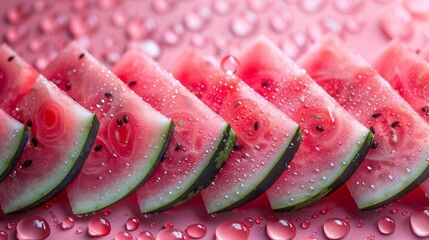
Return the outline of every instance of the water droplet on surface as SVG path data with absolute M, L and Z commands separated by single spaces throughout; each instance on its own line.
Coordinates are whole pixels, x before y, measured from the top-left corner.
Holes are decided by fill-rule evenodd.
M 73 217 L 69 216 L 67 217 L 62 221 L 61 225 L 61 229 L 66 230 L 73 228 L 75 225 L 75 219 Z
M 79 229 L 76 230 L 76 234 L 81 234 L 83 232 L 84 228 L 81 226 L 77 228 Z
M 130 42 L 128 45 L 128 49 L 139 49 L 148 55 L 155 59 L 159 58 L 161 54 L 161 49 L 159 45 L 155 40 L 149 39 L 144 39 L 146 40 L 135 42 Z
M 123 2 L 123 0 L 98 0 L 98 5 L 100 8 L 101 9 L 112 9 L 113 7 L 117 7 L 119 4 Z
M 358 220 L 356 224 L 357 229 L 358 228 L 362 228 L 364 225 L 364 221 L 360 220 Z
M 334 6 L 337 11 L 341 13 L 354 13 L 361 9 L 363 7 L 364 3 L 364 1 L 362 0 L 334 0 Z
M 270 239 L 275 240 L 284 240 L 293 239 L 296 235 L 297 231 L 295 225 L 291 222 L 285 219 L 270 219 L 267 224 L 266 227 L 266 232 Z
M 17 239 L 24 240 L 39 240 L 48 238 L 50 234 L 50 228 L 48 223 L 44 218 L 36 216 L 30 216 L 24 218 L 19 221 L 16 227 L 16 235 Z
M 68 25 L 70 19 L 66 12 L 53 12 L 48 15 L 43 17 L 39 25 L 41 30 L 45 33 L 53 33 L 63 29 Z
M 239 67 L 239 63 L 237 59 L 233 56 L 229 55 L 230 56 L 225 56 L 221 61 L 220 65 L 222 70 L 228 75 L 233 75 L 237 72 Z
M 323 228 L 325 236 L 329 239 L 340 239 L 346 236 L 349 232 L 350 231 L 350 227 L 349 223 L 339 218 L 330 218 L 323 224 Z
M 72 7 L 75 12 L 80 12 L 84 10 L 88 9 L 93 6 L 94 1 L 84 0 L 74 0 L 72 3 Z
M 225 222 L 221 224 L 216 228 L 215 235 L 217 239 L 218 240 L 227 240 L 231 239 L 238 240 L 246 240 L 249 238 L 250 232 L 249 228 L 246 225 L 241 222 L 235 221 L 231 221 L 229 222 Z
M 301 228 L 304 229 L 308 229 L 311 225 L 311 221 L 308 219 L 304 219 L 301 223 Z
M 392 214 L 395 214 L 399 212 L 399 209 L 395 207 L 396 208 L 392 208 L 391 211 Z
M 165 43 L 169 45 L 177 45 L 183 37 L 185 33 L 185 32 L 184 28 L 182 24 L 177 23 L 168 27 L 162 34 L 162 39 L 163 43 Z
M 253 11 L 258 13 L 267 10 L 271 2 L 266 0 L 247 0 L 247 4 L 250 10 L 251 9 Z
M 128 22 L 126 29 L 127 34 L 128 38 L 133 39 L 133 40 L 146 38 L 148 36 L 155 30 L 156 26 L 156 21 L 151 18 L 136 18 L 138 19 L 133 19 Z
M 249 228 L 251 228 L 254 224 L 254 220 L 251 218 L 247 218 L 243 220 L 243 223 Z
M 289 29 L 293 19 L 293 15 L 292 12 L 287 9 L 286 10 L 278 11 L 275 12 L 270 15 L 269 20 L 270 27 L 276 32 L 280 33 L 284 32 Z
M 303 52 L 304 51 L 308 41 L 307 37 L 304 33 L 300 32 L 293 32 L 289 37 L 283 38 L 280 42 L 279 46 L 289 57 L 293 59 L 297 59 Z
M 109 234 L 111 230 L 111 226 L 109 221 L 107 219 L 99 217 L 94 217 L 96 218 L 91 219 L 88 224 L 88 234 L 91 236 L 96 237 L 105 236 Z
M 332 33 L 336 35 L 341 37 L 344 32 L 344 28 L 342 23 L 337 19 L 333 17 L 329 16 L 322 18 L 318 21 L 309 25 L 307 28 L 307 32 L 310 38 L 314 41 L 316 41 L 320 39 L 325 35 L 328 33 Z
M 126 222 L 126 230 L 130 231 L 134 231 L 135 230 L 139 227 L 140 223 L 140 220 L 137 218 L 129 218 Z
M 24 20 L 29 17 L 32 13 L 32 7 L 30 3 L 20 3 L 9 9 L 8 9 L 6 13 L 6 17 L 9 22 L 13 24 L 18 23 Z
M 297 2 L 301 10 L 306 13 L 314 13 L 319 12 L 323 9 L 326 4 L 326 0 L 301 0 Z
M 174 7 L 177 2 L 178 1 L 172 0 L 153 0 L 152 2 L 152 6 L 153 10 L 157 13 L 165 13 L 169 11 Z
M 170 229 L 174 228 L 174 223 L 170 222 L 166 222 L 163 224 L 163 228 L 168 229 Z
M 114 240 L 133 240 L 133 236 L 130 233 L 123 231 L 119 232 L 115 235 L 115 236 Z
M 423 207 L 417 209 L 411 214 L 410 219 L 410 224 L 412 229 L 415 234 L 416 235 L 420 237 L 428 237 L 429 235 L 429 207 Z
M 365 26 L 366 20 L 365 16 L 363 14 L 357 13 L 359 14 L 351 15 L 347 16 L 344 21 L 344 24 L 347 31 L 351 33 L 357 33 L 361 31 Z
M 153 234 L 147 231 L 142 231 L 144 232 L 139 233 L 137 237 L 137 240 L 155 240 L 154 236 L 152 235 Z
M 57 54 L 54 52 L 50 52 L 48 53 L 44 53 L 39 55 L 36 59 L 34 63 L 37 69 L 42 70 L 46 69 L 46 68 L 49 64 L 56 56 Z
M 172 228 L 168 229 L 165 229 L 159 232 L 156 237 L 156 240 L 188 240 L 189 238 L 186 233 L 178 229 Z
M 404 8 L 399 6 L 392 9 L 394 10 L 389 11 L 389 14 L 383 14 L 380 19 L 380 26 L 383 31 L 388 37 L 392 39 L 396 37 L 405 40 L 409 39 L 412 35 L 413 30 L 412 25 L 412 15 Z
M 188 226 L 185 231 L 188 235 L 190 238 L 197 239 L 203 238 L 207 233 L 207 229 L 205 225 L 201 224 L 192 224 Z
M 259 216 L 255 218 L 255 223 L 257 224 L 261 224 L 263 220 L 263 217 L 261 216 Z
M 8 235 L 5 231 L 1 230 L 0 231 L 0 240 L 7 240 L 8 239 Z
M 104 215 L 107 216 L 109 216 L 112 212 L 112 210 L 108 208 L 107 207 L 104 211 Z
M 7 41 L 11 44 L 15 44 L 19 42 L 26 37 L 29 33 L 29 29 L 27 25 L 23 24 L 20 25 L 14 26 L 12 26 L 7 28 L 5 35 Z
M 394 219 L 389 216 L 382 216 L 378 221 L 377 225 L 380 232 L 381 233 L 386 235 L 391 234 L 395 231 L 396 227 L 396 223 L 395 223 Z
M 331 209 L 332 208 L 328 205 L 327 205 L 323 207 L 320 211 L 322 214 L 327 214 Z
M 84 35 L 86 35 L 94 33 L 99 26 L 100 22 L 100 21 L 97 15 L 93 14 L 84 14 L 73 17 L 69 25 L 69 29 L 72 35 L 76 37 Z
M 230 23 L 230 27 L 231 31 L 235 36 L 240 37 L 244 37 L 248 36 L 256 30 L 256 26 L 258 21 L 258 15 L 251 11 L 244 11 L 233 17 L 232 18 Z
M 33 3 L 33 8 L 34 12 L 38 12 L 36 13 L 42 12 L 47 10 L 53 5 L 52 1 L 48 0 L 35 0 Z
M 212 3 L 212 7 L 215 13 L 219 14 L 220 15 L 225 15 L 231 12 L 233 5 L 233 1 L 229 0 L 213 0 Z

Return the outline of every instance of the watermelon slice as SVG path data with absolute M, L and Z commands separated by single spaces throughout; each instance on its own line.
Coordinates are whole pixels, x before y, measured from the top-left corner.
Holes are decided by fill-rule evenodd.
M 70 43 L 46 69 L 46 76 L 78 102 L 91 111 L 95 113 L 100 120 L 100 131 L 95 142 L 95 146 L 81 172 L 66 190 L 74 213 L 78 214 L 96 211 L 112 204 L 126 197 L 140 186 L 147 178 L 160 161 L 168 144 L 173 128 L 172 121 L 151 107 L 132 91 L 109 70 L 101 64 L 87 52 L 75 43 Z
M 0 121 L 2 124 L 0 127 L 0 142 L 1 140 L 0 149 L 0 182 L 5 178 L 15 163 L 16 163 L 20 156 L 26 143 L 27 143 L 29 134 L 24 125 L 11 117 L 7 113 L 0 109 Z
M 68 97 L 53 84 L 40 75 L 27 63 L 8 47 L 4 45 L 0 49 L 0 72 L 2 76 L 0 80 L 0 92 L 5 93 L 5 101 L 1 102 L 1 107 L 18 120 L 26 124 L 29 130 L 30 140 L 25 147 L 21 156 L 9 174 L 0 184 L 0 205 L 5 213 L 10 213 L 24 211 L 37 206 L 49 200 L 62 190 L 76 175 L 85 161 L 93 145 L 99 126 L 97 118 L 91 113 Z
M 273 209 L 278 211 L 299 209 L 313 204 L 344 184 L 355 171 L 369 150 L 373 137 L 371 131 L 362 125 L 343 108 L 307 75 L 304 70 L 298 67 L 292 60 L 288 58 L 271 42 L 265 38 L 257 38 L 242 51 L 238 58 L 240 65 L 237 75 L 264 97 L 284 112 L 292 119 L 300 124 L 304 135 L 303 141 L 290 166 L 267 192 L 268 197 Z
M 139 95 L 156 109 L 170 118 L 175 122 L 175 130 L 163 160 L 160 165 L 154 172 L 149 179 L 137 192 L 140 209 L 143 213 L 150 213 L 164 211 L 181 204 L 199 192 L 211 182 L 231 152 L 235 142 L 236 135 L 229 125 L 218 115 L 211 110 L 168 73 L 160 68 L 157 63 L 141 52 L 136 50 L 129 50 L 113 68 L 114 73 L 127 84 Z
M 429 66 L 427 62 L 406 47 L 406 45 L 398 40 L 394 40 L 377 56 L 374 62 L 374 66 L 378 71 L 390 84 L 411 106 L 428 124 L 429 122 L 429 88 Z M 429 179 L 420 185 L 427 194 L 429 191 Z
M 428 168 L 429 162 L 429 129 L 426 123 L 370 65 L 354 53 L 338 38 L 332 36 L 328 36 L 312 47 L 300 60 L 300 63 L 316 81 L 333 97 L 362 123 L 374 131 L 374 142 L 370 151 L 357 171 L 348 181 L 347 185 L 360 209 L 367 210 L 379 207 L 398 199 L 413 189 L 427 178 L 429 174 Z
M 301 142 L 301 132 L 299 126 L 238 78 L 222 72 L 211 58 L 203 56 L 195 50 L 189 50 L 183 55 L 175 69 L 174 74 L 180 81 L 206 104 L 228 122 L 237 134 L 237 139 L 235 149 L 228 159 L 226 163 L 210 186 L 202 191 L 202 195 L 207 211 L 213 213 L 234 209 L 250 201 L 262 193 L 273 184 L 291 161 Z

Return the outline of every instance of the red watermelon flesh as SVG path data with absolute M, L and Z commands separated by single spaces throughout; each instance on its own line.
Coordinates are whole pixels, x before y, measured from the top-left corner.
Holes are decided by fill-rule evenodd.
M 347 185 L 360 209 L 365 210 L 377 208 L 398 199 L 409 192 L 426 179 L 428 175 L 429 129 L 425 122 L 373 68 L 339 39 L 332 36 L 327 36 L 317 43 L 298 61 L 316 81 L 322 87 L 363 124 L 374 131 L 374 144 L 356 173 L 348 180 Z
M 0 122 L 2 123 L 0 126 L 0 182 L 5 178 L 13 166 L 19 158 L 28 139 L 28 133 L 24 125 L 7 114 L 7 113 L 0 109 Z
M 304 136 L 303 141 L 290 166 L 267 192 L 271 207 L 275 210 L 288 210 L 299 209 L 313 204 L 345 183 L 358 167 L 368 151 L 372 142 L 373 137 L 369 129 L 362 125 L 349 113 L 342 107 L 300 68 L 290 59 L 285 56 L 278 47 L 265 38 L 258 38 L 243 49 L 238 58 L 240 65 L 237 75 L 264 97 L 275 105 L 301 126 Z
M 429 122 L 429 65 L 426 61 L 406 47 L 406 45 L 398 40 L 394 40 L 377 56 L 373 64 L 373 65 L 377 70 L 389 83 L 411 106 L 428 124 Z M 429 179 L 420 185 L 427 194 L 429 191 Z
M 214 111 L 224 118 L 231 126 L 237 135 L 237 139 L 235 149 L 228 159 L 226 163 L 210 186 L 202 191 L 202 195 L 206 208 L 209 213 L 224 211 L 236 208 L 255 198 L 273 184 L 290 162 L 300 144 L 300 127 L 283 113 L 235 76 L 225 74 L 211 58 L 191 49 L 183 54 L 173 72 L 174 76 Z
M 0 205 L 5 213 L 20 212 L 37 206 L 49 200 L 62 190 L 76 175 L 85 161 L 93 144 L 98 128 L 98 121 L 94 115 L 75 102 L 54 85 L 40 75 L 27 63 L 8 47 L 4 45 L 0 48 L 0 71 L 4 74 L 0 81 L 0 93 L 8 93 L 2 106 L 15 118 L 27 125 L 30 135 L 30 139 L 25 147 L 21 156 L 8 175 L 0 184 Z M 12 97 L 14 89 L 18 91 L 16 95 Z
M 164 70 L 153 60 L 140 51 L 130 49 L 116 64 L 113 68 L 113 72 L 141 97 L 159 111 L 174 121 L 175 129 L 163 160 L 148 180 L 137 192 L 137 196 L 141 211 L 145 213 L 165 211 L 182 203 L 200 191 L 210 183 L 231 152 L 235 141 L 235 135 L 228 124 L 218 115 L 212 111 L 169 73 Z
M 74 213 L 79 214 L 95 211 L 108 206 L 124 198 L 137 189 L 148 177 L 159 162 L 164 153 L 170 137 L 172 128 L 172 122 L 145 102 L 131 90 L 111 72 L 86 51 L 74 43 L 70 43 L 46 69 L 45 73 L 48 78 L 84 107 L 95 113 L 100 121 L 100 130 L 96 140 L 95 145 L 80 173 L 68 187 L 67 192 Z

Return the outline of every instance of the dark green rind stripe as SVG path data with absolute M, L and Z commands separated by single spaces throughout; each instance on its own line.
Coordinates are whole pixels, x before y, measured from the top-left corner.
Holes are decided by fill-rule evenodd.
M 22 130 L 18 147 L 17 147 L 13 157 L 10 160 L 8 168 L 1 174 L 0 175 L 0 182 L 7 176 L 9 172 L 18 160 L 22 153 L 24 148 L 27 143 L 29 136 L 29 134 L 26 128 L 24 126 Z
M 63 190 L 70 183 L 80 170 L 83 166 L 93 147 L 96 137 L 98 133 L 99 125 L 99 121 L 94 114 L 90 129 L 88 132 L 85 143 L 80 153 L 71 169 L 64 179 L 50 192 L 44 196 L 39 199 L 39 200 L 10 213 L 18 213 L 26 211 L 34 208 L 39 206 L 44 203 L 45 203 L 54 197 Z
M 284 151 L 280 158 L 277 159 L 277 163 L 273 166 L 271 170 L 257 186 L 246 195 L 239 200 L 230 205 L 216 211 L 210 212 L 208 214 L 218 213 L 232 210 L 237 208 L 253 200 L 259 196 L 263 193 L 270 187 L 274 184 L 274 183 L 281 175 L 290 163 L 295 155 L 302 141 L 302 134 L 299 126 L 294 133 L 289 144 L 284 149 Z
M 366 136 L 365 141 L 361 145 L 359 150 L 353 157 L 352 161 L 349 161 L 349 165 L 345 169 L 341 175 L 330 185 L 327 188 L 308 199 L 302 202 L 282 208 L 281 207 L 272 209 L 277 212 L 292 211 L 302 209 L 320 201 L 322 199 L 342 186 L 353 174 L 358 168 L 367 154 L 371 147 L 374 137 L 371 131 L 369 131 Z
M 156 213 L 163 212 L 180 205 L 192 198 L 211 183 L 221 168 L 225 163 L 232 151 L 234 147 L 237 136 L 234 131 L 229 124 L 228 124 L 222 133 L 222 139 L 219 143 L 216 150 L 212 156 L 208 160 L 209 162 L 205 168 L 200 174 L 196 180 L 191 184 L 190 188 L 185 191 L 175 199 L 169 203 L 162 206 L 158 208 L 147 211 L 142 211 L 142 213 Z

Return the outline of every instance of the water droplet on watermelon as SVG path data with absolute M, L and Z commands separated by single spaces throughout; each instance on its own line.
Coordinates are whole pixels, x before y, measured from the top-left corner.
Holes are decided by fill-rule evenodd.
M 429 14 L 429 1 L 425 0 L 406 0 L 404 1 L 403 2 L 405 7 L 413 16 L 421 18 L 428 18 Z
M 94 33 L 99 26 L 100 22 L 99 18 L 97 15 L 93 14 L 83 14 L 81 15 L 76 16 L 70 21 L 69 28 L 69 29 L 72 35 L 76 37 L 84 35 L 86 35 Z
M 207 229 L 205 225 L 201 224 L 192 224 L 188 226 L 185 231 L 188 235 L 190 238 L 197 239 L 203 238 L 207 233 Z
M 239 63 L 237 59 L 233 56 L 229 55 L 230 56 L 225 56 L 221 61 L 220 65 L 222 70 L 228 75 L 233 75 L 237 72 L 239 67 Z
M 379 230 L 381 233 L 386 235 L 391 234 L 395 231 L 396 225 L 394 219 L 389 216 L 384 216 L 380 218 L 379 219 L 377 225 Z
M 6 229 L 11 230 L 12 230 L 16 228 L 16 226 L 15 222 L 8 222 L 6 226 Z
M 8 239 L 8 235 L 5 231 L 1 230 L 0 231 L 0 240 L 7 240 Z
M 349 223 L 339 218 L 330 218 L 323 224 L 323 228 L 325 236 L 329 239 L 340 239 L 346 236 L 349 232 L 350 231 L 350 227 Z
M 126 230 L 130 231 L 134 231 L 135 230 L 139 227 L 140 223 L 140 220 L 137 218 L 129 218 L 126 222 Z
M 99 217 L 94 217 L 96 218 L 91 219 L 88 224 L 88 235 L 96 237 L 105 236 L 109 234 L 111 230 L 111 226 L 109 221 L 107 219 Z
M 16 236 L 18 239 L 27 240 L 39 240 L 48 238 L 50 234 L 50 228 L 48 223 L 44 218 L 36 216 L 30 216 L 22 219 L 18 222 L 16 229 Z
M 244 224 L 241 222 L 233 221 L 229 221 L 231 222 L 225 222 L 219 225 L 216 229 L 215 234 L 217 239 L 220 240 L 227 240 L 231 239 L 238 240 L 246 240 L 249 238 L 250 232 L 249 228 Z
M 362 0 L 335 0 L 334 2 L 334 6 L 337 11 L 341 13 L 353 13 L 361 9 L 364 3 L 364 1 Z
M 31 3 L 20 3 L 9 9 L 8 10 L 6 14 L 6 17 L 9 22 L 13 24 L 18 23 L 27 18 L 32 14 L 32 8 L 30 4 Z
M 139 233 L 137 237 L 137 240 L 155 240 L 155 239 L 152 233 L 151 233 L 147 231 L 142 231 L 144 232 Z
M 387 14 L 382 15 L 380 19 L 380 26 L 386 35 L 392 39 L 396 37 L 401 39 L 406 40 L 410 38 L 412 34 L 412 16 L 407 10 L 402 7 L 396 7 Z
M 311 221 L 308 219 L 304 219 L 301 223 L 301 228 L 304 229 L 308 229 L 311 225 Z
M 113 9 L 111 8 L 116 7 L 121 3 L 122 3 L 123 0 L 98 0 L 98 5 L 100 8 L 101 9 Z
M 27 25 L 23 24 L 20 25 L 14 26 L 12 26 L 7 28 L 5 35 L 7 41 L 11 44 L 15 44 L 17 43 L 26 37 L 29 33 L 29 29 Z
M 291 222 L 285 219 L 270 219 L 267 224 L 266 227 L 266 232 L 270 239 L 285 239 L 285 240 L 289 239 L 293 239 L 296 235 L 297 231 L 295 225 Z
M 45 33 L 53 33 L 63 29 L 68 25 L 69 21 L 69 16 L 64 12 L 53 12 L 48 15 L 44 16 L 41 20 L 39 24 L 41 30 Z
M 326 4 L 326 0 L 302 0 L 297 2 L 301 10 L 306 13 L 315 13 L 321 11 Z
M 126 28 L 127 37 L 134 40 L 146 38 L 148 36 L 156 29 L 156 23 L 154 19 L 150 18 L 137 18 L 129 21 Z
M 114 240 L 133 240 L 133 236 L 130 233 L 123 231 L 119 232 L 115 235 L 115 236 Z
M 410 219 L 410 224 L 412 229 L 415 234 L 416 235 L 420 237 L 428 237 L 429 235 L 429 207 L 422 207 L 417 209 L 411 214 Z
M 170 0 L 153 0 L 152 2 L 152 6 L 153 10 L 157 13 L 165 13 L 172 9 L 177 2 L 178 1 Z
M 256 26 L 258 21 L 258 15 L 251 11 L 243 11 L 238 14 L 231 19 L 230 26 L 231 31 L 235 36 L 240 37 L 244 37 L 248 36 L 255 31 Z
M 183 37 L 185 33 L 185 30 L 182 24 L 176 23 L 168 27 L 162 34 L 162 39 L 163 43 L 165 43 L 169 45 L 176 45 L 180 42 Z
M 62 221 L 61 225 L 61 229 L 66 230 L 68 230 L 74 227 L 75 225 L 75 219 L 73 217 L 69 216 L 67 217 Z
M 356 224 L 357 229 L 358 228 L 362 228 L 364 225 L 364 221 L 360 220 L 358 220 Z

